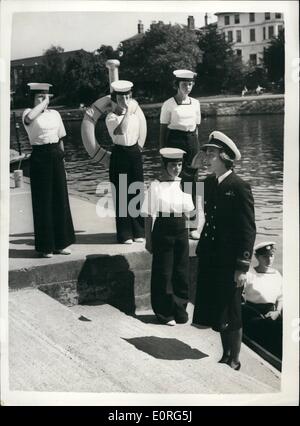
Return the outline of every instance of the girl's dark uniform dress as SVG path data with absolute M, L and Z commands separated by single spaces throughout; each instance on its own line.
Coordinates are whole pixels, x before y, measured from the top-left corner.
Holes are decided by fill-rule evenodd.
M 144 221 L 140 214 L 135 217 L 131 217 L 128 207 L 131 200 L 139 194 L 130 194 L 128 190 L 131 183 L 138 182 L 143 183 L 143 168 L 141 151 L 138 143 L 140 132 L 140 126 L 138 116 L 134 114 L 130 114 L 128 128 L 126 134 L 122 135 L 114 135 L 114 131 L 123 119 L 123 115 L 118 115 L 112 112 L 107 115 L 106 122 L 107 129 L 114 144 L 110 160 L 109 177 L 115 188 L 113 195 L 116 213 L 117 240 L 121 243 L 129 239 L 144 238 Z M 139 211 L 139 202 L 135 208 Z M 127 179 L 127 183 L 124 182 L 124 178 Z M 120 196 L 124 196 L 123 200 Z M 125 205 L 126 196 L 127 200 Z
M 183 162 L 183 167 L 181 175 L 182 179 L 182 183 L 189 182 L 193 183 L 197 178 L 197 170 L 190 167 L 193 159 L 199 149 L 199 145 L 197 131 L 197 125 L 199 125 L 201 121 L 200 101 L 188 96 L 186 103 L 182 104 L 178 104 L 175 97 L 173 97 L 164 102 L 161 110 L 160 119 L 160 124 L 166 124 L 168 128 L 167 138 L 165 144 L 166 147 L 179 148 L 186 152 Z M 190 191 L 188 187 L 188 192 Z
M 182 192 L 180 185 L 180 179 L 173 181 L 153 181 L 144 202 L 142 208 L 142 212 L 153 217 L 154 223 L 152 231 L 152 249 L 153 255 L 151 281 L 151 301 L 153 310 L 160 320 L 167 322 L 175 319 L 179 323 L 183 323 L 188 320 L 188 316 L 186 312 L 186 308 L 188 300 L 189 276 L 189 254 L 188 231 L 185 214 L 191 212 L 194 208 L 191 196 Z
M 38 252 L 45 253 L 49 253 L 63 249 L 75 242 L 75 236 L 68 195 L 66 176 L 63 159 L 64 159 L 64 152 L 60 146 L 60 139 L 66 135 L 65 129 L 60 114 L 56 111 L 47 109 L 27 126 L 24 121 L 25 116 L 29 113 L 30 109 L 26 109 L 23 114 L 23 123 L 32 146 L 32 153 L 30 159 L 30 175 L 35 241 L 35 247 Z

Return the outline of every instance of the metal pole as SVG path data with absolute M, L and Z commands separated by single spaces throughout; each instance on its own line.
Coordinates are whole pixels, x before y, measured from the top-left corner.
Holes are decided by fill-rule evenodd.
M 106 62 L 106 67 L 108 68 L 109 72 L 110 94 L 111 93 L 112 93 L 111 83 L 115 81 L 119 80 L 118 68 L 120 65 L 120 61 L 116 59 L 111 59 L 107 61 Z
M 17 123 L 16 116 L 15 112 L 13 112 L 13 117 L 15 129 L 17 143 L 18 147 L 19 155 L 23 154 L 22 153 L 21 150 L 21 146 L 19 138 L 19 124 Z

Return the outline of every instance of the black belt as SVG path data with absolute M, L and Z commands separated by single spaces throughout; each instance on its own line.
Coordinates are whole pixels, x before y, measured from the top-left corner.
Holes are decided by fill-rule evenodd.
M 184 134 L 189 133 L 187 134 L 192 134 L 196 133 L 196 129 L 197 129 L 196 127 L 193 131 L 185 130 L 173 129 L 169 129 L 170 132 L 172 132 L 180 134 Z
M 34 149 L 37 149 L 53 147 L 57 147 L 59 145 L 60 141 L 56 142 L 50 143 L 38 145 L 32 145 L 33 150 Z

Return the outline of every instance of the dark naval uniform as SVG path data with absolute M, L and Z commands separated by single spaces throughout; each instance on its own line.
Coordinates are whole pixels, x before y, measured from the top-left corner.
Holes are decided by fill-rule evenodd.
M 233 278 L 236 270 L 247 272 L 250 264 L 256 232 L 254 213 L 254 203 L 250 185 L 244 181 L 232 172 L 219 184 L 215 176 L 208 176 L 204 182 L 204 209 L 206 220 L 196 251 L 199 261 L 198 282 L 193 323 L 210 326 L 217 331 L 233 331 L 242 328 L 241 313 L 241 296 L 242 288 L 237 288 Z

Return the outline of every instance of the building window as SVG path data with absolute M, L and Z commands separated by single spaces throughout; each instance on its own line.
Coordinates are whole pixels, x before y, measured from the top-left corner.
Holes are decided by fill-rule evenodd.
M 240 15 L 239 14 L 235 14 L 234 17 L 234 22 L 235 24 L 239 24 L 240 22 Z
M 242 35 L 241 30 L 237 30 L 236 33 L 236 42 L 241 42 L 242 40 Z
M 267 28 L 263 27 L 263 40 L 267 39 L 266 38 L 266 29 Z
M 271 39 L 274 35 L 274 28 L 273 26 L 269 26 L 268 29 L 268 38 Z
M 265 13 L 265 20 L 270 20 L 270 13 Z
M 224 20 L 225 18 L 225 25 L 229 25 L 230 23 L 230 16 L 229 15 L 225 15 Z
M 282 32 L 283 32 L 283 25 L 278 25 L 278 34 Z
M 242 56 L 242 50 L 240 49 L 236 49 L 236 54 L 240 59 Z
M 249 22 L 255 22 L 255 13 L 249 13 Z
M 282 14 L 280 13 L 275 13 L 275 19 L 281 19 Z
M 249 55 L 251 65 L 256 66 L 257 64 L 257 55 L 255 54 L 250 54 L 250 57 Z
M 227 37 L 228 41 L 228 42 L 232 42 L 233 40 L 233 32 L 232 31 L 228 31 Z
M 250 29 L 250 42 L 254 42 L 255 40 L 255 29 Z

